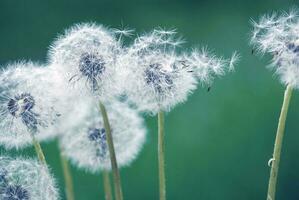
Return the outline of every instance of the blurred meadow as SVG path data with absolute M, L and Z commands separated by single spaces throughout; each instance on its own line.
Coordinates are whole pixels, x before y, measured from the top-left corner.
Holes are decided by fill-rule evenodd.
M 47 51 L 54 38 L 65 29 L 78 22 L 95 22 L 115 28 L 134 28 L 137 35 L 156 27 L 173 28 L 187 41 L 182 48 L 203 47 L 207 46 L 217 54 L 229 57 L 235 49 L 241 54 L 241 60 L 237 66 L 235 72 L 216 80 L 209 92 L 207 87 L 199 87 L 195 93 L 189 97 L 187 102 L 178 106 L 166 116 L 166 161 L 167 195 L 169 200 L 230 200 L 234 199 L 247 200 L 259 200 L 266 199 L 267 186 L 270 168 L 266 165 L 272 154 L 278 119 L 283 97 L 284 87 L 266 67 L 269 62 L 269 57 L 262 58 L 254 53 L 249 45 L 251 27 L 250 20 L 257 19 L 260 15 L 274 11 L 286 10 L 299 4 L 296 0 L 225 0 L 172 0 L 129 0 L 125 1 L 105 0 L 51 0 L 46 1 L 34 0 L 0 0 L 0 63 L 3 68 L 9 62 L 25 59 L 44 63 L 47 59 Z M 148 131 L 147 141 L 139 157 L 128 167 L 121 169 L 122 182 L 125 200 L 149 200 L 158 199 L 157 152 L 157 127 L 156 118 L 146 117 Z M 294 91 L 286 126 L 286 133 L 282 153 L 277 194 L 277 199 L 292 200 L 299 200 L 299 102 L 298 91 Z M 101 174 L 93 175 L 72 166 L 76 197 L 77 200 L 93 200 L 104 199 Z M 48 161 L 60 187 L 61 196 L 65 199 L 63 177 L 57 147 L 57 142 L 42 143 Z M 33 148 L 29 148 L 23 151 L 12 151 L 8 154 L 35 156 Z M 2 154 L 8 153 L 2 149 Z

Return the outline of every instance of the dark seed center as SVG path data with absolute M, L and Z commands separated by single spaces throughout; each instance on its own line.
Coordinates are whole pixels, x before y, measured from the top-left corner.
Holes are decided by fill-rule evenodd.
M 105 129 L 103 128 L 100 129 L 96 128 L 89 128 L 88 131 L 88 136 L 89 140 L 96 143 L 98 148 L 97 149 L 97 153 L 96 151 L 97 156 L 98 156 L 103 159 L 106 155 L 108 150 L 108 145 L 107 145 Z
M 29 195 L 28 191 L 19 185 L 8 185 L 4 190 L 3 196 L 3 200 L 29 200 Z
M 10 113 L 11 114 L 16 117 L 21 115 L 27 111 L 29 111 L 34 107 L 35 103 L 35 101 L 32 95 L 28 93 L 23 93 L 19 95 L 17 95 L 12 99 L 10 99 L 7 105 L 8 110 Z
M 0 169 L 0 186 L 8 184 L 7 183 L 7 178 L 6 180 L 7 172 L 5 169 L 1 168 Z
M 288 45 L 287 43 L 287 48 L 293 52 L 295 53 L 299 53 L 299 45 L 295 43 L 289 43 Z
M 35 101 L 32 95 L 28 93 L 23 93 L 19 95 L 16 95 L 14 98 L 10 99 L 7 105 L 7 108 L 10 114 L 15 117 L 21 117 L 23 123 L 32 131 L 36 131 L 37 129 L 37 125 L 38 123 L 36 118 L 38 115 L 33 112 L 32 109 L 35 105 Z
M 93 54 L 83 54 L 79 62 L 79 69 L 82 75 L 86 77 L 88 81 L 92 84 L 93 89 L 96 89 L 97 87 L 97 80 L 102 73 L 104 72 L 105 68 L 105 64 L 104 60 L 100 57 Z
M 171 89 L 173 85 L 173 81 L 170 75 L 166 72 L 161 69 L 161 64 L 157 63 L 156 63 L 149 65 L 149 66 L 145 71 L 145 75 L 146 83 L 153 86 L 157 92 L 161 93 L 166 89 Z

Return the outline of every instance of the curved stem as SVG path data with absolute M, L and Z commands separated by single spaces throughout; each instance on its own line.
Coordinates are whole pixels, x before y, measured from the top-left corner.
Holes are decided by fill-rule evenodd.
M 73 181 L 71 173 L 69 164 L 67 160 L 64 156 L 62 147 L 60 147 L 60 158 L 63 171 L 64 176 L 65 188 L 65 189 L 67 200 L 75 200 L 74 190 L 73 185 Z
M 39 142 L 35 137 L 34 133 L 30 133 L 30 135 L 32 139 L 32 140 L 36 153 L 39 160 L 42 164 L 47 165 L 45 157 L 43 151 Z
M 106 200 L 110 200 L 114 199 L 112 197 L 112 191 L 110 181 L 109 172 L 107 171 L 103 171 L 103 181 L 104 185 L 105 197 Z
M 99 103 L 100 108 L 104 123 L 104 127 L 106 132 L 107 144 L 108 144 L 109 152 L 111 163 L 113 176 L 114 184 L 115 196 L 116 200 L 123 200 L 123 196 L 122 192 L 121 181 L 120 175 L 117 163 L 115 152 L 113 141 L 113 136 L 112 138 L 111 130 L 107 113 L 105 106 L 100 102 Z
M 273 155 L 271 169 L 268 188 L 267 200 L 275 200 L 275 196 L 277 179 L 279 167 L 280 158 L 282 145 L 285 127 L 286 118 L 292 93 L 292 86 L 288 85 L 285 91 L 283 103 L 281 110 L 276 136 L 275 142 Z
M 165 170 L 165 166 L 164 147 L 164 114 L 161 110 L 158 114 L 158 160 L 159 178 L 159 186 L 160 200 L 166 200 L 166 191 Z

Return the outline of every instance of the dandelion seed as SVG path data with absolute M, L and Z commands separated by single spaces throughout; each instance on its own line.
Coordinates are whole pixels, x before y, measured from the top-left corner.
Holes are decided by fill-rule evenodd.
M 41 200 L 39 199 L 48 200 L 55 200 L 59 199 L 58 192 L 56 188 L 55 183 L 53 179 L 49 173 L 47 168 L 43 165 L 39 164 L 37 161 L 29 159 L 17 158 L 15 159 L 7 157 L 2 156 L 0 159 L 0 170 L 1 174 L 0 191 L 0 199 L 7 200 Z
M 226 73 L 230 71 L 234 71 L 234 65 L 238 62 L 239 58 L 239 56 L 235 51 L 233 54 L 231 58 L 229 59 L 225 59 L 221 57 L 217 57 L 212 53 L 211 53 L 205 48 L 204 48 L 200 50 L 196 49 L 192 49 L 194 50 L 188 55 L 187 53 L 184 57 L 186 61 L 185 60 L 185 65 L 188 65 L 192 70 L 197 79 L 201 82 L 201 84 L 209 85 L 210 86 L 215 78 L 216 77 L 222 76 L 226 74 Z
M 69 114 L 69 119 L 66 119 L 62 132 L 64 132 L 61 139 L 61 143 L 64 148 L 64 155 L 68 158 L 77 166 L 92 172 L 103 170 L 110 170 L 111 167 L 108 146 L 106 138 L 106 132 L 101 115 L 95 105 L 98 105 L 92 100 L 89 101 L 77 102 L 78 107 Z M 143 120 L 136 111 L 130 108 L 126 104 L 118 102 L 113 102 L 112 104 L 108 104 L 107 109 L 109 113 L 109 117 L 117 160 L 120 167 L 128 165 L 135 159 L 141 148 L 145 140 L 145 130 L 143 126 Z M 73 120 L 73 116 L 76 116 L 77 120 Z M 68 121 L 72 121 L 69 124 Z
M 119 35 L 119 39 L 121 39 L 123 35 L 124 36 L 129 37 L 133 35 L 134 30 L 132 29 L 125 28 L 121 29 L 113 29 L 114 33 Z

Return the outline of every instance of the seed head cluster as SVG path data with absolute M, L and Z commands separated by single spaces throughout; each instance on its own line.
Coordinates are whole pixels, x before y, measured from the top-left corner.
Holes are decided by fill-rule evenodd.
M 129 165 L 139 154 L 145 142 L 146 136 L 146 130 L 141 112 L 154 115 L 161 111 L 169 111 L 178 104 L 184 102 L 191 93 L 195 91 L 199 83 L 209 85 L 213 83 L 214 78 L 233 70 L 233 66 L 238 57 L 235 53 L 231 59 L 218 58 L 206 50 L 195 50 L 185 51 L 181 48 L 182 40 L 177 37 L 174 30 L 155 29 L 148 33 L 137 36 L 130 44 L 124 45 L 123 38 L 132 34 L 132 30 L 124 30 L 112 29 L 92 23 L 85 23 L 76 25 L 68 29 L 55 40 L 49 50 L 47 64 L 40 64 L 27 61 L 18 62 L 7 65 L 0 73 L 0 144 L 6 148 L 13 148 L 20 149 L 32 144 L 33 136 L 40 142 L 57 137 L 64 156 L 77 166 L 91 172 L 97 172 L 111 169 L 111 165 L 106 133 L 103 120 L 98 107 L 99 101 L 107 107 L 117 162 L 120 167 Z M 59 199 L 54 182 L 46 166 L 40 166 L 35 160 L 15 159 L 0 157 L 0 199 L 11 200 Z M 294 47 L 288 46 L 295 51 L 296 47 L 294 42 Z

